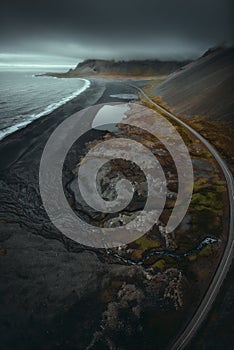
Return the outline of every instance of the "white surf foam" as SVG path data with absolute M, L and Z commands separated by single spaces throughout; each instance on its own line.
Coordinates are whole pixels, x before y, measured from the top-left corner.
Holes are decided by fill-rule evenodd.
M 83 81 L 84 81 L 84 86 L 81 88 L 77 90 L 70 95 L 61 99 L 60 101 L 51 104 L 46 107 L 40 112 L 35 114 L 27 115 L 27 120 L 25 120 L 15 125 L 13 125 L 4 129 L 0 130 L 0 141 L 8 135 L 13 133 L 16 131 L 25 127 L 35 120 L 41 117 L 50 113 L 55 110 L 59 107 L 78 96 L 79 95 L 83 92 L 90 87 L 90 81 L 86 79 L 79 79 Z

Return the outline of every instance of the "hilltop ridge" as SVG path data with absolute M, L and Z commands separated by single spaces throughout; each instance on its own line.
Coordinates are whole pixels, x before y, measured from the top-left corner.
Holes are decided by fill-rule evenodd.
M 151 76 L 166 75 L 170 74 L 185 65 L 191 61 L 171 61 L 149 60 L 140 60 L 118 61 L 112 60 L 92 59 L 88 59 L 82 62 L 81 62 L 74 68 L 65 73 L 45 73 L 49 76 L 64 77 L 74 77 L 105 76 Z

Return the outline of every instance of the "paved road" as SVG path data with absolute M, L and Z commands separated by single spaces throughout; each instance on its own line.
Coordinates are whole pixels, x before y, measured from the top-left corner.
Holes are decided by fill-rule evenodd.
M 230 213 L 229 230 L 228 239 L 223 256 L 215 275 L 202 301 L 193 317 L 182 333 L 172 346 L 170 350 L 180 350 L 186 347 L 206 317 L 211 308 L 214 301 L 225 278 L 233 259 L 234 251 L 234 183 L 232 174 L 223 160 L 212 145 L 194 129 L 178 118 L 154 102 L 145 94 L 143 90 L 136 86 L 131 85 L 136 89 L 151 103 L 156 107 L 158 111 L 176 121 L 190 131 L 194 135 L 207 147 L 219 164 L 225 176 L 227 184 L 230 206 Z

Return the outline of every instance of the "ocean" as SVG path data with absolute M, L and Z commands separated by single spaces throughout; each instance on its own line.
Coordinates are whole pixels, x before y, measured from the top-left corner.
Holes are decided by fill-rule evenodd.
M 90 83 L 88 80 L 84 79 L 73 78 L 65 79 L 67 78 L 41 77 L 37 77 L 33 74 L 39 74 L 44 72 L 32 71 L 15 71 L 11 72 L 5 71 L 0 71 L 0 140 L 6 136 L 27 125 L 36 119 L 54 110 L 63 104 L 79 95 L 82 92 L 89 87 Z

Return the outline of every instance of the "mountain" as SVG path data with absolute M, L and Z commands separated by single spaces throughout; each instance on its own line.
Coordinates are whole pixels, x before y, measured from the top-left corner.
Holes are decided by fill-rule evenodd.
M 185 61 L 181 62 L 173 61 L 146 60 L 141 60 L 119 61 L 110 60 L 88 59 L 78 64 L 75 69 L 71 69 L 66 73 L 61 74 L 53 73 L 46 73 L 51 76 L 72 77 L 78 77 L 101 76 L 146 76 L 163 75 L 167 75 L 171 73 L 180 68 L 190 61 Z
M 152 96 L 160 96 L 164 103 L 168 105 L 174 112 L 185 117 L 202 116 L 220 120 L 229 120 L 233 119 L 234 113 L 234 48 L 224 48 L 220 47 L 213 49 L 209 49 L 203 56 L 170 75 L 163 83 L 153 89 Z

